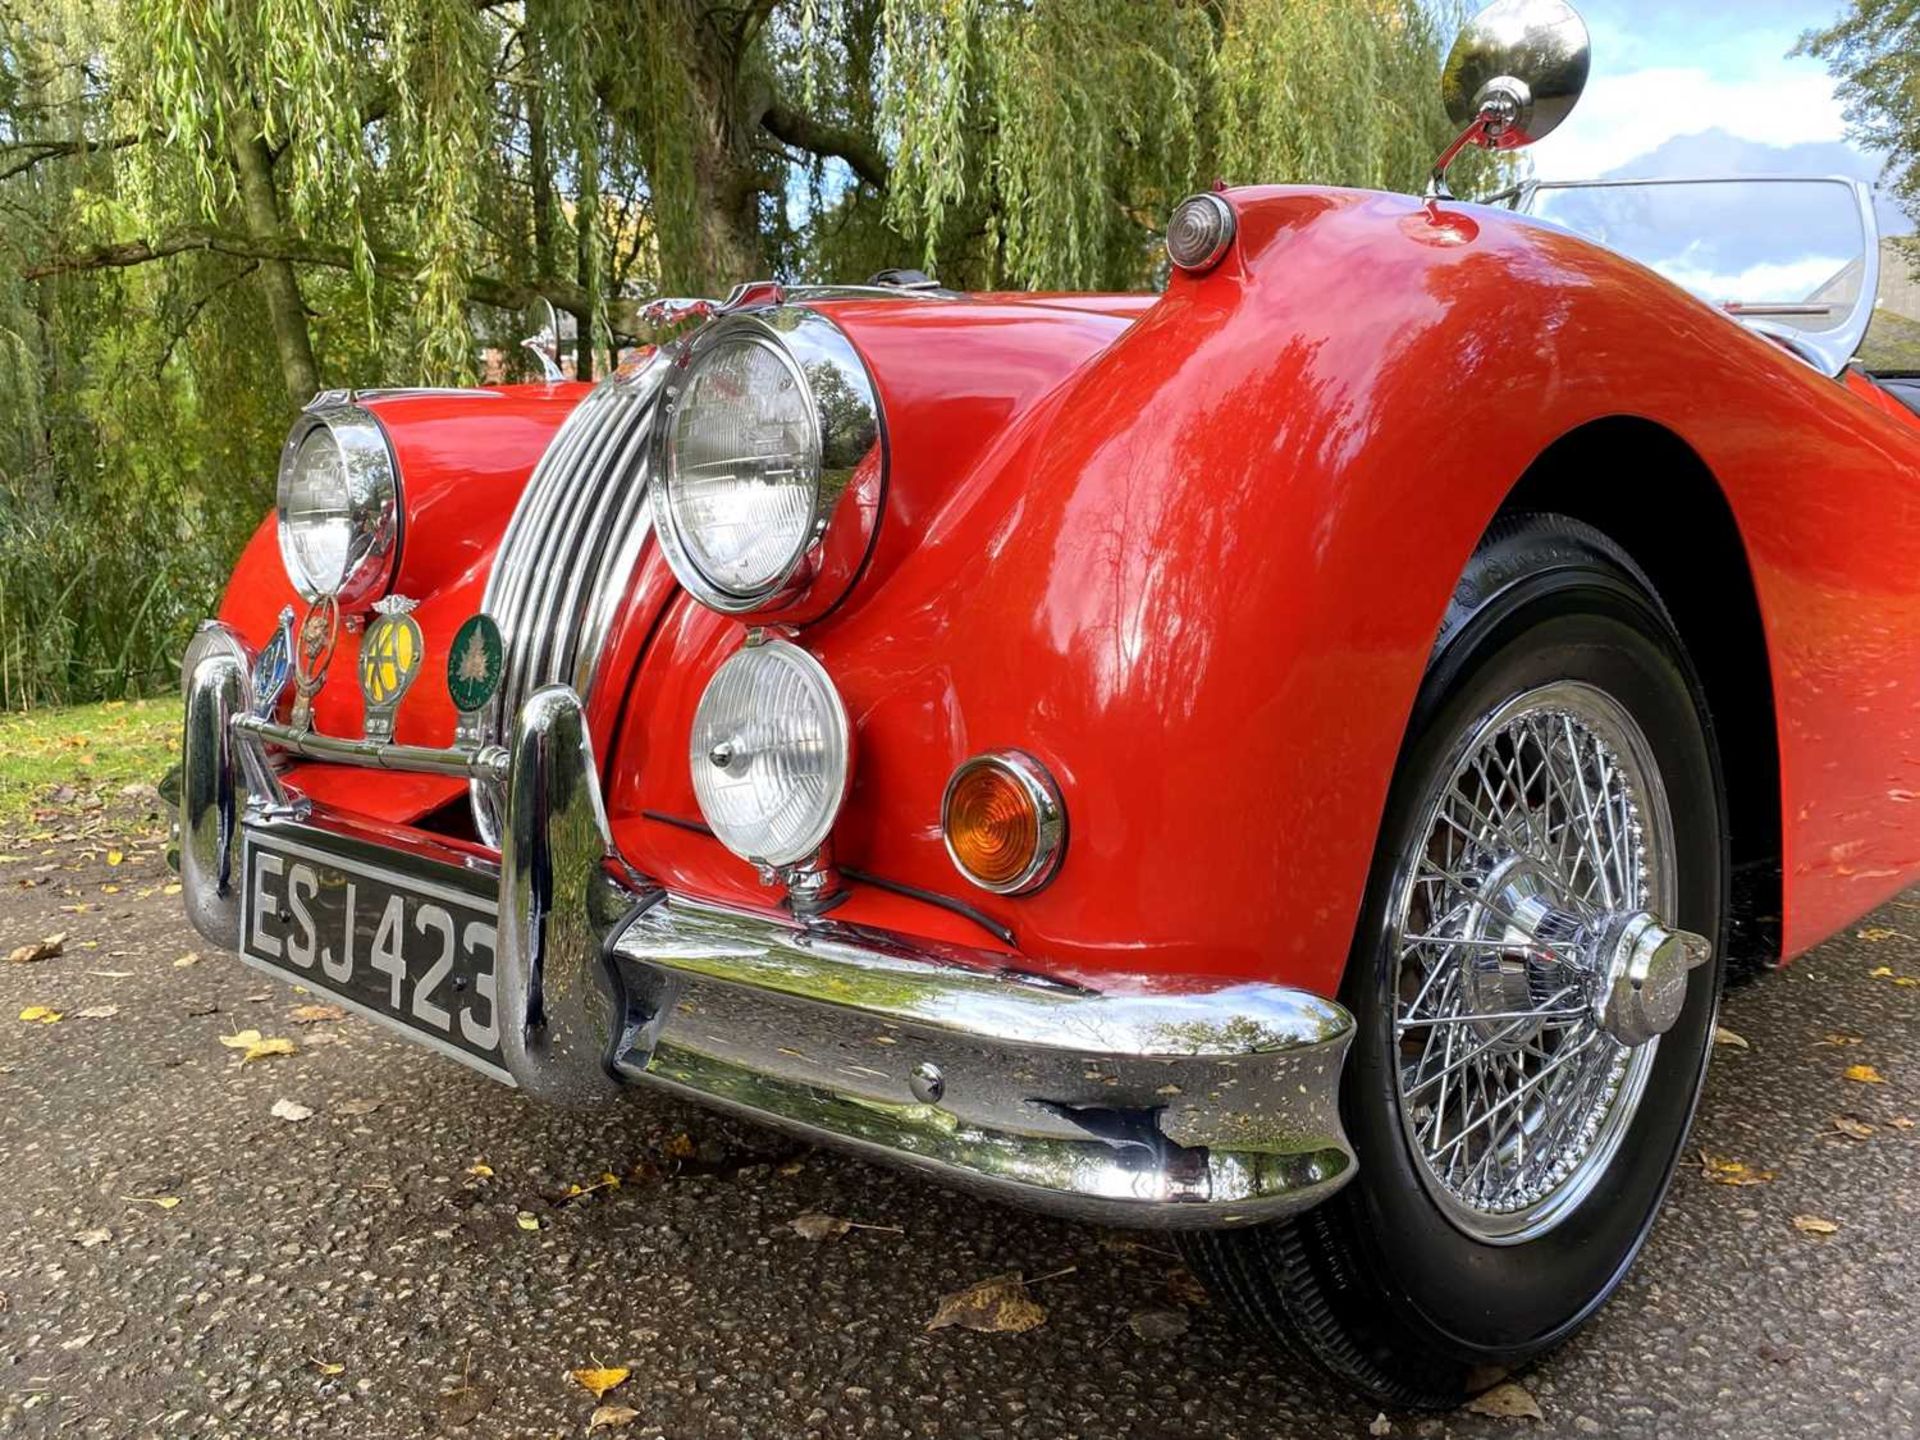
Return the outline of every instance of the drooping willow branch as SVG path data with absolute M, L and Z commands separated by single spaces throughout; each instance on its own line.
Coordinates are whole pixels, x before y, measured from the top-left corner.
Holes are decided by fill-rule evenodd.
M 41 260 L 22 269 L 23 279 L 36 280 L 67 274 L 137 266 L 185 253 L 206 252 L 253 260 L 273 260 L 351 272 L 357 267 L 347 246 L 286 236 L 267 240 L 223 230 L 185 229 L 160 237 L 102 244 Z M 482 275 L 469 275 L 465 286 L 473 302 L 514 310 L 540 296 L 578 318 L 591 314 L 585 289 L 566 280 L 517 281 Z M 372 257 L 374 273 L 385 279 L 409 285 L 416 283 L 423 267 L 417 259 L 399 252 L 375 250 Z

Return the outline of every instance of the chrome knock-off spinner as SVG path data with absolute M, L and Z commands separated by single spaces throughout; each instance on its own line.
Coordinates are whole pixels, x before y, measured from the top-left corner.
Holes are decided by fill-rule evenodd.
M 1712 958 L 1712 941 L 1696 933 L 1667 927 L 1654 914 L 1642 908 L 1588 917 L 1555 904 L 1553 880 L 1541 864 L 1529 856 L 1514 856 L 1497 864 L 1477 886 L 1478 896 L 1471 906 L 1468 930 L 1485 942 L 1462 959 L 1477 1033 L 1494 1048 L 1517 1052 L 1537 1037 L 1540 1024 L 1523 1019 L 1572 987 L 1584 993 L 1597 1024 L 1623 1047 L 1639 1046 L 1672 1028 L 1685 1006 L 1688 973 Z

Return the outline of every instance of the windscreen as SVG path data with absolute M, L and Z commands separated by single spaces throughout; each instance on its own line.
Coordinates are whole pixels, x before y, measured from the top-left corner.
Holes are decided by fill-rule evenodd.
M 1524 193 L 1520 203 L 1529 212 L 1632 258 L 1702 298 L 1744 319 L 1760 319 L 1804 335 L 1824 351 L 1845 340 L 1874 298 L 1863 294 L 1869 238 L 1855 188 L 1844 180 L 1737 178 L 1733 179 L 1562 184 L 1543 183 Z

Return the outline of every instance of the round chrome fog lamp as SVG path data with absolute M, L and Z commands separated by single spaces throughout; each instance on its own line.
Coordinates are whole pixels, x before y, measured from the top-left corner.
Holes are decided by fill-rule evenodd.
M 844 802 L 851 776 L 851 725 L 845 706 L 826 671 L 812 655 L 786 641 L 756 638 L 727 660 L 714 674 L 695 711 L 688 758 L 696 798 L 707 824 L 726 847 L 751 862 L 775 867 L 794 864 L 812 855 L 826 839 Z
M 401 509 L 397 469 L 384 433 L 374 416 L 356 405 L 331 405 L 304 412 L 294 424 L 281 454 L 277 492 L 278 538 L 285 570 L 296 589 L 308 602 L 330 596 L 346 608 L 382 595 L 391 583 L 397 559 Z

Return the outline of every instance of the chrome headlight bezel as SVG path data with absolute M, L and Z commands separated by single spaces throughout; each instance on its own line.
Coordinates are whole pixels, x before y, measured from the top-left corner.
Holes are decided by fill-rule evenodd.
M 652 443 L 649 501 L 663 554 L 681 585 L 701 603 L 721 613 L 739 614 L 776 609 L 801 595 L 819 568 L 823 544 L 857 471 L 878 445 L 884 483 L 885 451 L 884 421 L 875 386 L 862 359 L 840 327 L 821 313 L 799 306 L 782 306 L 727 315 L 702 327 L 679 344 L 664 381 Z M 703 364 L 721 349 L 743 343 L 760 345 L 776 356 L 801 385 L 813 433 L 813 450 L 805 471 L 813 492 L 807 525 L 777 571 L 747 589 L 717 583 L 697 562 L 676 497 L 673 448 L 677 419 Z
M 327 404 L 307 410 L 296 420 L 281 451 L 276 496 L 277 535 L 284 569 L 299 595 L 311 602 L 331 595 L 345 609 L 383 596 L 392 585 L 399 556 L 403 510 L 399 470 L 383 427 L 370 411 L 353 404 Z M 349 524 L 349 542 L 342 572 L 331 588 L 309 573 L 289 531 L 289 491 L 295 465 L 309 437 L 323 430 L 338 450 L 345 486 L 343 505 Z

